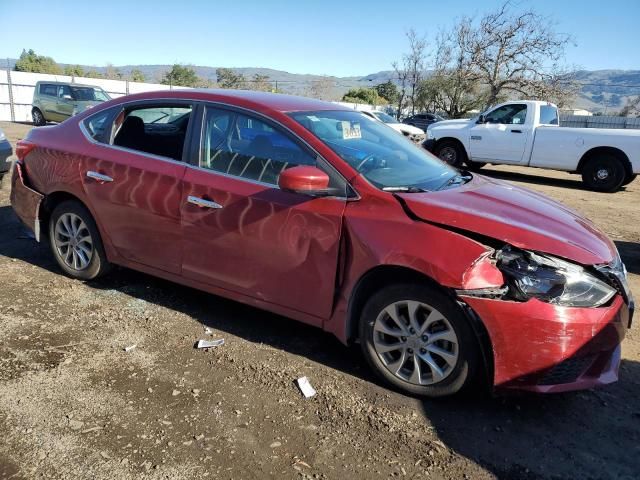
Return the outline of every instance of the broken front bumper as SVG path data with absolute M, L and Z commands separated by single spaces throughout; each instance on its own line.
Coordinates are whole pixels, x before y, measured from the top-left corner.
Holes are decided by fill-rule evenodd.
M 14 168 L 12 178 L 12 183 L 10 199 L 13 210 L 23 223 L 34 232 L 37 241 L 40 241 L 40 222 L 39 215 L 40 205 L 44 197 L 42 194 L 28 187 L 25 183 L 23 168 L 21 163 L 17 162 Z
M 618 295 L 608 307 L 590 308 L 560 307 L 533 299 L 526 302 L 519 302 L 464 296 L 460 298 L 480 317 L 488 332 L 493 349 L 494 383 L 495 388 L 521 389 L 544 393 L 584 389 L 615 382 L 618 378 L 618 369 L 620 362 L 620 344 L 629 325 L 632 309 Z

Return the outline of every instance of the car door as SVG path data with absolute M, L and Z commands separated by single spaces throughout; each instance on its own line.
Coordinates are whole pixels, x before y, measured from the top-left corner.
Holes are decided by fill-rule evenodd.
M 58 88 L 58 92 L 56 106 L 56 112 L 60 119 L 59 121 L 63 121 L 72 116 L 75 108 L 71 93 L 71 88 L 67 85 L 60 85 Z
M 505 163 L 518 164 L 523 162 L 524 151 L 530 130 L 525 127 L 527 115 L 531 115 L 526 104 L 508 104 L 497 108 L 485 115 L 483 123 L 477 123 L 470 129 L 469 148 L 473 160 L 489 161 L 493 160 Z
M 317 165 L 328 172 L 333 182 L 346 191 L 347 184 L 340 176 L 293 137 L 267 119 L 220 107 L 207 107 L 202 128 L 199 165 L 186 170 L 183 187 L 181 213 L 184 253 L 182 270 L 185 277 L 314 316 L 320 319 L 329 317 L 333 300 L 343 215 L 347 198 L 328 197 L 319 198 L 280 190 L 277 185 L 279 173 L 287 168 L 302 164 Z
M 101 118 L 107 113 L 89 117 L 84 123 L 85 133 L 92 141 L 91 153 L 81 163 L 81 170 L 85 191 L 102 227 L 119 255 L 132 262 L 150 266 L 167 272 L 180 274 L 182 259 L 180 221 L 180 200 L 182 196 L 182 179 L 186 167 L 182 157 L 186 154 L 185 139 L 193 118 L 193 105 L 189 102 L 175 101 L 167 102 L 147 102 L 127 104 L 126 108 L 109 112 L 113 120 Z
M 57 112 L 58 86 L 53 84 L 40 84 L 39 91 L 39 101 L 42 112 L 48 121 L 60 121 L 60 118 Z

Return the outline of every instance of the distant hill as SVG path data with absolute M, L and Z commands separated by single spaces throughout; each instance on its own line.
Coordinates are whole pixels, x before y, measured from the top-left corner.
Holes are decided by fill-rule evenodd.
M 617 112 L 624 106 L 628 98 L 640 95 L 640 70 L 580 70 L 575 73 L 576 79 L 582 86 L 580 93 L 573 104 L 573 108 L 583 108 L 593 112 Z M 287 93 L 298 94 L 304 94 L 314 80 L 319 80 L 327 77 L 322 75 L 289 73 L 285 71 L 266 68 L 247 67 L 232 69 L 238 73 L 242 73 L 247 79 L 251 79 L 255 74 L 266 75 L 273 81 L 278 83 L 278 89 Z M 386 70 L 364 76 L 336 77 L 329 77 L 335 84 L 333 93 L 338 99 L 351 88 L 369 87 L 395 79 L 393 70 Z M 172 65 L 124 65 L 115 67 L 126 76 L 133 70 L 137 69 L 143 72 L 149 82 L 158 82 Z M 196 72 L 200 77 L 216 82 L 216 67 L 194 66 Z M 86 70 L 95 70 L 104 74 L 106 67 L 82 66 Z M 15 59 L 9 59 L 10 69 L 15 65 Z

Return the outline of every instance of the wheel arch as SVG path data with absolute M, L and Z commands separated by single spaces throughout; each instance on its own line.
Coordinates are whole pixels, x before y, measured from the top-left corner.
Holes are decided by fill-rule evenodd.
M 451 142 L 454 143 L 458 144 L 467 157 L 468 158 L 469 158 L 469 154 L 466 147 L 462 141 L 459 138 L 450 136 L 448 136 L 437 139 L 434 146 L 434 151 L 438 151 L 437 150 L 442 144 Z
M 359 331 L 359 321 L 366 302 L 375 292 L 384 287 L 396 283 L 423 283 L 443 293 L 457 303 L 471 327 L 476 337 L 481 353 L 483 364 L 481 368 L 489 385 L 493 385 L 494 365 L 493 347 L 488 331 L 479 316 L 465 303 L 458 298 L 453 289 L 444 287 L 426 274 L 408 267 L 396 265 L 379 265 L 364 273 L 355 284 L 349 299 L 346 323 L 346 339 L 348 344 L 352 344 L 358 341 Z
M 40 231 L 44 232 L 45 236 L 48 236 L 48 230 L 47 226 L 51 215 L 56 206 L 65 201 L 74 201 L 86 208 L 96 222 L 97 223 L 95 216 L 91 208 L 79 197 L 67 191 L 59 190 L 46 194 L 45 197 L 41 203 L 38 213 L 38 217 L 40 222 Z M 103 235 L 102 230 L 99 234 Z
M 610 154 L 615 156 L 621 160 L 628 175 L 633 174 L 631 163 L 626 153 L 622 150 L 616 147 L 606 146 L 598 146 L 590 149 L 584 153 L 579 161 L 576 171 L 578 173 L 582 173 L 584 166 L 588 160 L 600 154 Z

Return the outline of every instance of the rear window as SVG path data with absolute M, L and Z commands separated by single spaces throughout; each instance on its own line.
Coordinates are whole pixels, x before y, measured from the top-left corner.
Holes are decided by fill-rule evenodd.
M 553 106 L 549 105 L 543 105 L 540 109 L 540 124 L 553 125 L 557 125 L 559 124 L 557 108 Z

